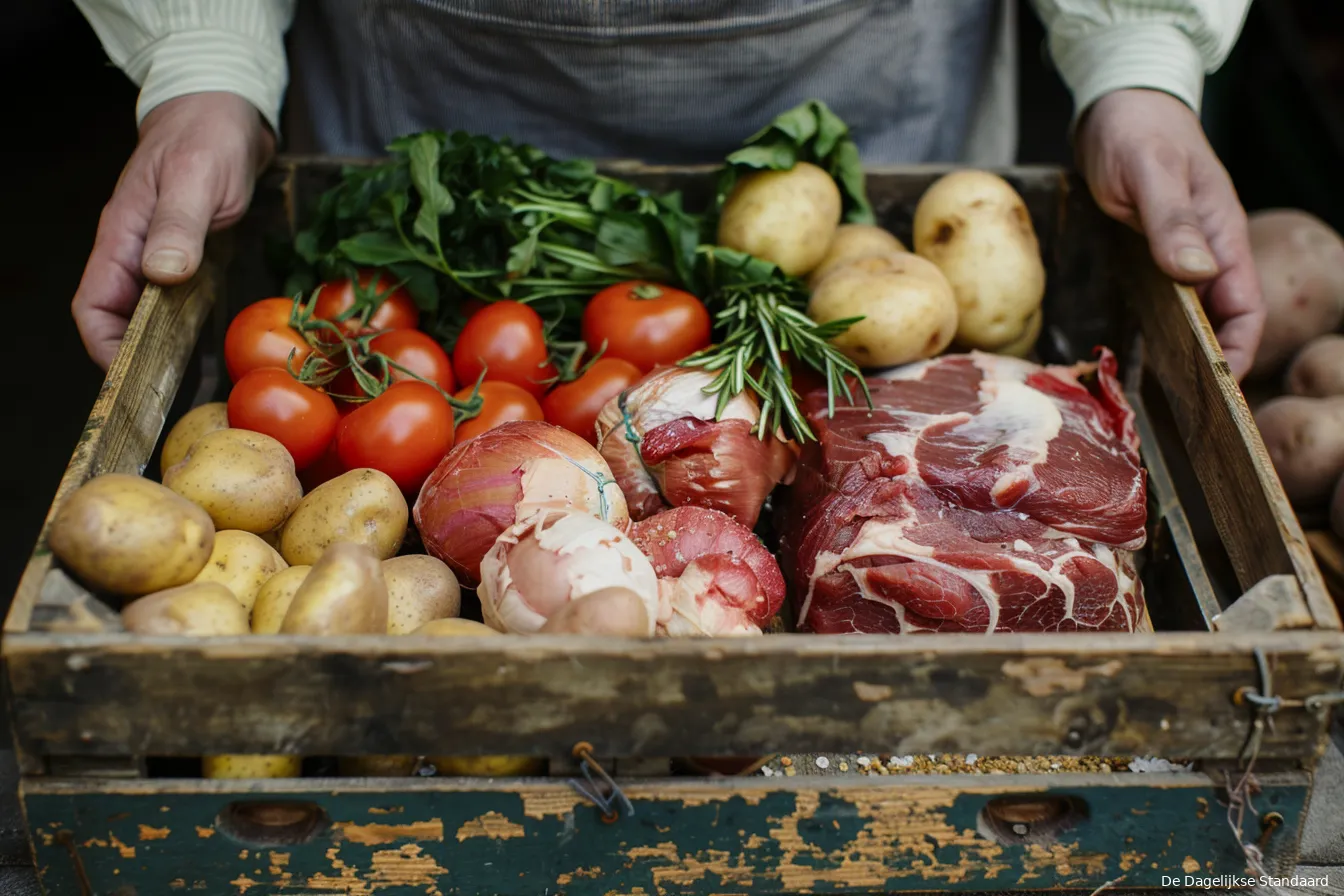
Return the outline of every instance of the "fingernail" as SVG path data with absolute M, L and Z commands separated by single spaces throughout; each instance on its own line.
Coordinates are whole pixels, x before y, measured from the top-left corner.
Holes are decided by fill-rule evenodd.
M 178 250 L 172 249 L 162 249 L 151 254 L 147 263 L 147 267 L 165 274 L 181 274 L 187 270 L 188 260 L 186 254 Z
M 1206 252 L 1198 248 L 1188 247 L 1178 251 L 1176 258 L 1177 266 L 1184 272 L 1191 275 L 1209 275 L 1216 274 L 1218 269 L 1214 259 Z

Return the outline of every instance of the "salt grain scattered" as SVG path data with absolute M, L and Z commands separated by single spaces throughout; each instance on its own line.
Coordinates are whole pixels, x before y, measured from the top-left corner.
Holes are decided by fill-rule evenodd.
M 966 754 L 965 761 L 967 765 L 975 765 L 979 757 L 975 753 Z
M 762 775 L 768 777 L 774 774 L 773 770 L 769 766 L 764 766 L 761 770 Z
M 822 769 L 828 768 L 830 763 L 828 758 L 824 756 L 820 756 L 815 759 L 816 766 Z
M 889 764 L 894 767 L 911 767 L 914 763 L 914 756 L 893 756 L 891 759 Z
M 866 768 L 871 765 L 871 760 L 869 757 L 860 755 L 857 759 L 858 764 Z
M 1135 757 L 1128 765 L 1129 771 L 1139 773 L 1162 772 L 1181 772 L 1190 770 L 1193 766 L 1189 764 L 1174 763 L 1168 760 L 1154 757 Z

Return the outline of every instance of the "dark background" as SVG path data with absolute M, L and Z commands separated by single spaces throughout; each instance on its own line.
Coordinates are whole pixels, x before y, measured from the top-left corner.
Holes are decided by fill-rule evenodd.
M 0 438 L 0 505 L 4 507 L 0 556 L 0 604 L 6 606 L 103 378 L 101 372 L 87 359 L 70 316 L 69 303 L 79 281 L 101 209 L 135 143 L 135 87 L 107 61 L 98 41 L 72 3 L 53 0 L 9 0 L 0 16 L 0 83 L 5 84 L 9 113 L 3 152 L 4 236 L 0 241 L 4 278 L 0 294 L 9 328 L 3 378 L 6 425 Z M 1205 97 L 1206 128 L 1249 210 L 1275 206 L 1304 207 L 1344 231 L 1344 4 L 1315 0 L 1255 2 L 1239 45 L 1221 71 L 1208 80 Z M 1065 134 L 1072 103 L 1044 57 L 1041 27 L 1023 3 L 1020 7 L 1021 163 L 1068 163 L 1071 155 Z M 16 812 L 0 792 L 0 866 L 24 863 Z M 0 893 L 15 893 L 14 886 L 0 872 Z

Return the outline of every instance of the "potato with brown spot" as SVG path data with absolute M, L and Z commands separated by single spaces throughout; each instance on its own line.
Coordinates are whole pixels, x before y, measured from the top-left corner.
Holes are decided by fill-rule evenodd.
M 1323 397 L 1344 395 L 1344 335 L 1328 334 L 1318 337 L 1305 345 L 1295 357 L 1288 369 L 1285 379 L 1286 390 L 1291 394 L 1307 397 Z
M 253 634 L 279 634 L 282 623 L 295 594 L 311 569 L 307 564 L 283 569 L 263 584 L 258 593 L 252 609 L 251 626 Z
M 1344 239 L 1322 220 L 1304 211 L 1292 209 L 1266 209 L 1248 216 L 1250 244 L 1267 312 L 1263 334 L 1251 371 L 1252 378 L 1275 374 L 1310 340 L 1339 328 L 1344 319 Z
M 959 309 L 956 343 L 964 348 L 992 351 L 1021 342 L 1044 298 L 1045 272 L 1039 244 L 1023 199 L 1007 181 L 991 172 L 969 169 L 945 174 L 926 190 L 916 207 L 913 238 L 916 252 L 939 266 L 953 289 Z
M 226 402 L 211 402 L 191 409 L 179 419 L 166 436 L 161 453 L 160 468 L 161 475 L 185 457 L 192 444 L 207 433 L 230 428 L 228 419 Z
M 840 223 L 842 211 L 842 196 L 832 176 L 814 164 L 801 162 L 788 170 L 762 170 L 745 175 L 736 182 L 721 211 L 717 234 L 718 245 L 737 250 L 774 263 L 787 274 L 801 276 L 813 270 L 825 257 Z
M 459 616 L 461 600 L 460 585 L 452 570 L 439 559 L 424 554 L 411 554 L 383 560 L 383 570 L 389 597 L 388 634 L 406 634 L 433 620 Z
M 207 433 L 194 442 L 183 459 L 164 473 L 164 485 L 205 509 L 218 529 L 237 529 L 257 534 L 265 533 L 283 524 L 298 505 L 302 496 L 302 488 L 296 474 L 292 457 L 279 441 L 267 435 L 239 429 L 226 429 Z
M 907 248 L 890 232 L 878 226 L 852 223 L 841 225 L 837 230 L 824 258 L 809 275 L 808 284 L 813 290 L 827 274 L 846 266 L 859 259 L 871 256 L 907 252 Z
M 207 512 L 162 485 L 138 476 L 111 473 L 92 478 L 64 499 L 47 534 L 47 546 L 68 570 L 90 587 L 123 596 L 138 596 L 189 583 L 202 569 L 211 555 L 216 530 Z
M 409 521 L 409 507 L 403 494 L 391 477 L 377 470 L 362 468 L 347 472 L 324 483 L 305 496 L 285 525 L 281 537 L 281 554 L 290 565 L 313 565 L 330 546 L 340 541 L 366 546 L 382 561 L 396 555 L 406 534 Z
M 1287 496 L 1296 506 L 1323 506 L 1330 499 L 1331 491 L 1344 472 L 1344 396 L 1318 398 L 1283 396 L 1265 403 L 1255 414 L 1255 420 Z
M 388 622 L 388 593 L 380 561 L 367 547 L 349 542 L 339 542 L 331 545 L 314 565 L 295 592 L 280 628 L 280 634 L 323 635 L 386 634 Z
M 253 609 L 258 593 L 265 583 L 288 566 L 280 554 L 257 535 L 240 530 L 224 530 L 216 533 L 213 550 L 209 560 L 194 581 L 199 582 L 217 582 L 226 586 L 249 612 Z
M 806 313 L 819 324 L 855 317 L 864 318 L 830 340 L 833 345 L 862 368 L 886 368 L 936 356 L 950 344 L 958 327 L 957 303 L 949 283 L 935 265 L 911 253 L 896 253 L 862 259 L 863 266 L 851 265 L 829 274 L 812 294 Z
M 228 588 L 216 582 L 195 582 L 147 595 L 131 602 L 121 612 L 122 621 L 128 631 L 148 635 L 219 636 L 248 634 L 250 630 L 247 611 Z

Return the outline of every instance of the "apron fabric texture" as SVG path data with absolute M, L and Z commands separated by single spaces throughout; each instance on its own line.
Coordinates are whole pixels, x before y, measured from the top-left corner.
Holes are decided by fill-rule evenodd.
M 850 125 L 866 164 L 938 162 L 1010 164 L 1015 147 L 1015 88 L 1009 51 L 1014 10 L 1012 0 L 299 0 L 290 38 L 291 85 L 286 126 L 289 149 L 349 156 L 376 156 L 398 134 L 433 128 L 511 137 L 561 157 L 629 158 L 657 164 L 716 162 L 778 114 L 807 99 L 822 99 Z

